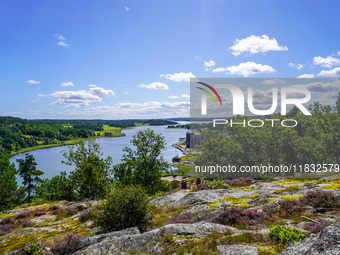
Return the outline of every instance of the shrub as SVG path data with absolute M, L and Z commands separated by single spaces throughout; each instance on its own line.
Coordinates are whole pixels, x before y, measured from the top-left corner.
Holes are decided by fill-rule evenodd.
M 313 233 L 317 233 L 321 231 L 324 228 L 328 226 L 332 225 L 332 223 L 328 221 L 317 221 L 319 222 L 311 223 L 307 223 L 304 225 L 304 229 L 305 229 Z
M 31 220 L 26 220 L 24 219 L 20 221 L 20 223 L 23 227 L 27 227 L 31 225 Z
M 14 224 L 14 219 L 11 217 L 7 217 L 1 220 L 1 225 L 10 224 Z
M 59 206 L 54 204 L 50 206 L 49 206 L 48 210 L 51 211 L 55 211 L 61 207 Z
M 79 221 L 83 223 L 87 221 L 91 218 L 91 209 L 87 209 L 83 211 L 82 211 L 79 216 Z
M 300 214 L 304 211 L 303 205 L 300 200 L 296 199 L 282 199 L 284 200 L 279 200 L 278 205 L 279 203 L 279 214 L 284 217 L 287 216 L 299 215 Z
M 138 227 L 142 231 L 146 230 L 146 228 L 150 225 L 151 217 L 149 212 L 149 208 L 147 195 L 144 189 L 139 186 L 132 185 L 130 186 L 126 186 L 114 188 L 111 191 L 104 206 L 104 210 L 102 215 L 97 217 L 96 221 L 103 231 L 108 232 L 120 230 L 131 227 Z
M 294 227 L 292 227 L 276 225 L 270 228 L 270 232 L 273 237 L 278 241 L 279 241 L 282 246 L 284 246 L 288 245 L 292 243 L 298 242 L 302 240 L 307 237 L 309 235 L 299 230 Z
M 339 208 L 340 206 L 340 198 L 336 197 L 333 192 L 323 191 L 318 190 L 316 191 L 311 191 L 306 193 L 305 196 L 299 199 L 303 204 L 309 205 L 315 208 L 321 207 L 328 208 Z
M 248 186 L 253 184 L 254 183 L 254 179 L 250 178 L 239 178 L 235 179 L 227 179 L 223 182 L 231 186 L 235 187 Z
M 214 180 L 208 180 L 206 183 L 207 186 L 205 186 L 209 189 L 221 189 L 225 188 L 223 181 L 224 180 L 218 179 Z
M 31 236 L 30 239 L 30 243 L 29 247 L 24 249 L 26 252 L 26 254 L 31 255 L 36 255 L 40 253 L 41 253 L 42 249 L 42 247 L 36 242 L 38 241 L 36 241 L 34 236 Z
M 78 211 L 76 208 L 69 207 L 68 209 L 67 207 L 67 215 L 70 215 L 68 216 L 76 214 Z
M 20 219 L 28 217 L 31 215 L 31 211 L 26 209 L 22 211 L 21 212 L 15 215 L 15 219 Z
M 167 224 L 173 224 L 180 223 L 191 224 L 196 222 L 193 217 L 193 215 L 187 212 L 185 212 L 178 215 L 179 216 L 174 216 L 170 219 L 168 220 Z
M 254 225 L 262 224 L 275 219 L 274 216 L 266 212 L 254 210 L 249 210 L 243 209 L 239 207 L 230 207 L 224 206 L 223 211 L 219 213 L 218 213 L 210 220 L 213 222 L 221 224 L 233 226 L 244 227 Z
M 34 216 L 38 216 L 38 217 L 46 214 L 46 212 L 40 208 L 36 209 L 35 209 L 33 213 L 34 213 Z
M 52 246 L 51 250 L 54 255 L 67 255 L 71 254 L 77 250 L 80 246 L 83 236 L 79 234 L 77 234 L 69 233 L 71 234 L 67 234 L 60 238 L 55 241 L 53 246 Z

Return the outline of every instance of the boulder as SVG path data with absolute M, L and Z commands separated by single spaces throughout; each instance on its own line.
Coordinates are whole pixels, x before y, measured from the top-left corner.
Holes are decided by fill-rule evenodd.
M 91 254 L 95 255 L 104 254 L 110 255 L 124 253 L 133 253 L 137 252 L 149 254 L 159 253 L 166 249 L 162 246 L 164 246 L 162 242 L 165 237 L 165 235 L 197 237 L 202 237 L 212 232 L 217 232 L 222 233 L 228 231 L 238 231 L 237 229 L 219 224 L 204 222 L 189 224 L 170 224 L 154 230 L 140 234 L 136 228 L 100 235 L 88 238 L 84 240 L 81 246 L 81 249 L 74 253 L 76 255 L 82 255 Z M 131 231 L 125 233 L 122 231 Z
M 220 255 L 257 255 L 258 253 L 258 248 L 253 246 L 243 245 L 219 245 L 218 247 L 217 245 L 218 253 Z
M 281 255 L 340 255 L 340 224 L 325 227 L 320 233 L 311 235 L 311 236 L 289 247 L 282 252 Z

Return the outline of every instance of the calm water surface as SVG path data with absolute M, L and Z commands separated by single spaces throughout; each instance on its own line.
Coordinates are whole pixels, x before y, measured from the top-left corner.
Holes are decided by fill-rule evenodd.
M 119 164 L 124 152 L 121 150 L 127 146 L 133 148 L 130 143 L 130 140 L 137 131 L 149 128 L 162 135 L 165 137 L 166 149 L 163 153 L 163 155 L 166 161 L 171 162 L 172 158 L 177 155 L 182 157 L 183 153 L 171 145 L 179 141 L 179 138 L 184 138 L 186 133 L 189 130 L 181 129 L 167 129 L 167 126 L 147 126 L 145 127 L 139 127 L 131 129 L 128 129 L 121 131 L 127 135 L 122 137 L 102 138 L 95 139 L 100 145 L 104 154 L 104 158 L 111 156 L 114 164 Z M 47 148 L 29 152 L 29 153 L 33 155 L 37 163 L 37 169 L 44 171 L 42 178 L 50 178 L 58 174 L 62 171 L 70 172 L 76 167 L 70 166 L 61 163 L 61 161 L 65 160 L 61 152 L 68 149 L 67 145 L 59 147 Z M 26 155 L 22 154 L 13 156 L 10 160 L 12 162 L 18 167 L 17 159 L 24 159 Z M 20 184 L 20 180 L 18 177 L 18 181 Z

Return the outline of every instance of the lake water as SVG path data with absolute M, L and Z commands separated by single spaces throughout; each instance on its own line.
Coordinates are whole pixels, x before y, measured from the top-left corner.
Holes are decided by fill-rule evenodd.
M 164 159 L 170 163 L 175 155 L 183 156 L 182 152 L 171 145 L 179 141 L 179 138 L 184 138 L 187 131 L 186 129 L 167 129 L 167 126 L 146 126 L 144 127 L 139 127 L 131 129 L 127 129 L 122 131 L 127 136 L 107 138 L 98 138 L 96 140 L 100 145 L 104 154 L 104 158 L 111 156 L 114 164 L 119 164 L 124 153 L 122 149 L 129 145 L 133 150 L 133 146 L 130 144 L 130 140 L 137 131 L 149 128 L 153 130 L 158 134 L 160 134 L 165 137 L 166 148 L 163 152 Z M 70 172 L 76 167 L 70 166 L 60 163 L 65 159 L 62 154 L 61 151 L 69 149 L 67 146 L 56 147 L 37 150 L 28 152 L 33 155 L 37 163 L 37 168 L 45 173 L 41 178 L 50 178 L 57 175 L 62 171 Z M 25 154 L 12 156 L 10 161 L 15 164 L 18 170 L 18 164 L 15 159 L 25 159 Z M 18 184 L 22 181 L 20 177 L 18 179 Z

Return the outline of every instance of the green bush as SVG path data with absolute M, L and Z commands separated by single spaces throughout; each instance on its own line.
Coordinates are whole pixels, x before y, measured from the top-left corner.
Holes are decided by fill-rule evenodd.
M 275 225 L 270 228 L 270 232 L 273 237 L 278 241 L 279 241 L 282 246 L 284 246 L 288 245 L 292 243 L 298 242 L 302 240 L 307 237 L 308 237 L 308 234 L 305 233 L 298 229 L 294 227 L 290 227 L 286 226 Z
M 141 231 L 145 231 L 147 227 L 151 224 L 151 215 L 149 212 L 149 207 L 147 195 L 145 190 L 141 186 L 135 185 L 129 186 L 122 186 L 113 188 L 107 198 L 107 200 L 104 204 L 104 208 L 103 212 L 98 213 L 95 220 L 104 232 L 116 231 L 132 227 L 138 227 Z

